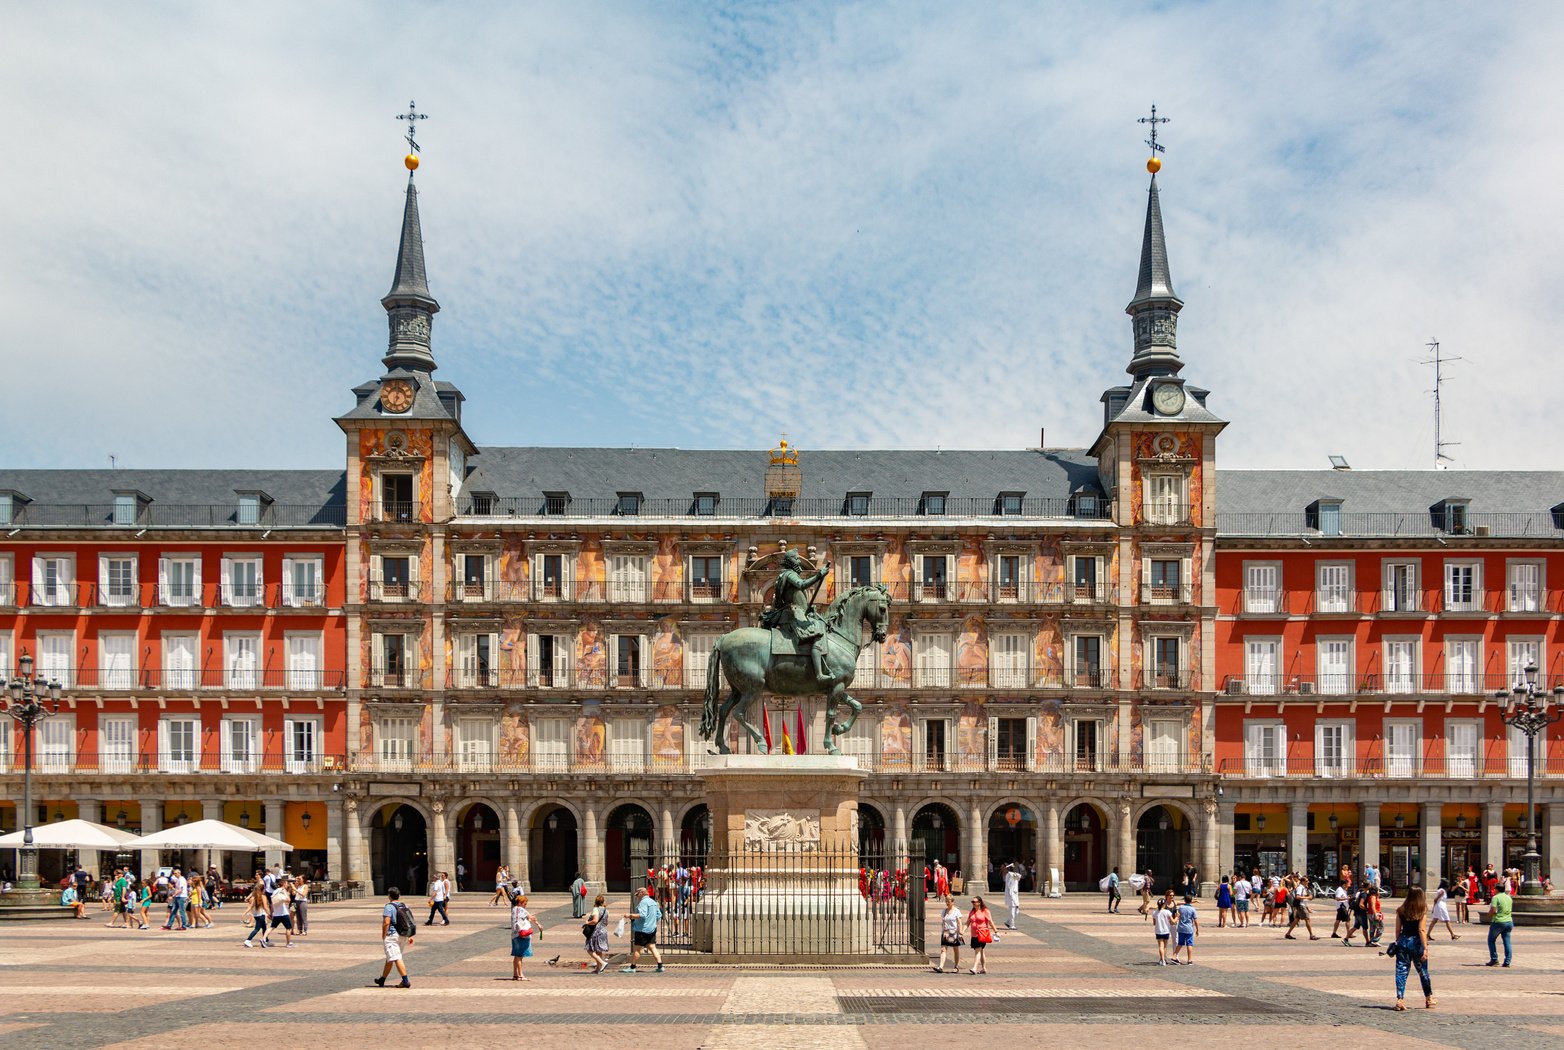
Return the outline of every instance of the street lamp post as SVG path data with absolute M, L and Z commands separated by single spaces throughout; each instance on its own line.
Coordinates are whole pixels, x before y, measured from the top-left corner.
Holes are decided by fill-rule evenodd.
M 24 747 L 24 776 L 22 810 L 22 821 L 24 832 L 23 845 L 20 851 L 16 885 L 19 891 L 39 890 L 40 886 L 37 870 L 37 851 L 33 844 L 33 815 L 30 782 L 32 767 L 34 726 L 52 713 L 58 713 L 61 688 L 60 682 L 49 682 L 41 676 L 33 678 L 34 659 L 24 651 L 18 661 L 20 674 L 7 682 L 8 703 L 0 697 L 0 707 L 22 726 Z M 52 712 L 42 702 L 45 697 L 52 701 Z
M 1534 790 L 1536 738 L 1545 732 L 1546 728 L 1564 718 L 1564 684 L 1555 686 L 1551 694 L 1553 704 L 1550 710 L 1550 693 L 1537 685 L 1539 667 L 1530 662 L 1524 669 L 1524 681 L 1517 683 L 1510 692 L 1498 692 L 1495 697 L 1503 704 L 1501 718 L 1505 724 L 1519 729 L 1527 739 L 1527 807 L 1526 814 L 1528 834 L 1527 850 L 1523 857 L 1524 872 L 1521 893 L 1528 896 L 1539 896 L 1545 893 L 1541 879 L 1535 817 Z

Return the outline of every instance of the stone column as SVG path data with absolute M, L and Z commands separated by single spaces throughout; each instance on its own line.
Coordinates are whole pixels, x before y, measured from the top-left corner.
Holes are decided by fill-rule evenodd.
M 1482 862 L 1474 866 L 1481 872 L 1484 863 L 1494 863 L 1496 870 L 1502 870 L 1504 855 L 1503 802 L 1491 802 L 1484 805 L 1482 819 L 1482 835 L 1483 839 Z
M 99 800 L 77 798 L 79 819 L 103 824 L 102 804 Z M 101 857 L 98 850 L 82 849 L 77 851 L 80 866 L 95 878 L 100 876 Z M 10 727 L 5 727 L 8 732 Z
M 1060 804 L 1051 801 L 1045 808 L 1044 818 L 1043 846 L 1039 858 L 1039 885 L 1046 894 L 1062 894 L 1064 889 L 1062 869 L 1064 856 L 1064 845 L 1062 833 Z M 1055 870 L 1059 876 L 1054 877 Z
M 1371 864 L 1378 867 L 1380 860 L 1380 825 L 1381 803 L 1378 799 L 1360 802 L 1360 849 L 1359 876 L 1364 867 Z
M 892 845 L 892 850 L 911 852 L 911 844 L 909 838 L 907 814 L 904 802 L 897 801 L 894 805 L 893 818 L 893 831 L 894 841 Z
M 326 803 L 326 877 L 328 881 L 340 881 L 346 878 L 346 863 L 345 852 L 347 847 L 346 838 L 347 822 L 344 811 L 344 804 L 339 794 L 333 794 Z
M 661 807 L 659 815 L 657 847 L 659 863 L 667 863 L 675 861 L 677 849 L 677 838 L 675 834 L 673 812 L 671 806 L 665 803 Z
M 1288 855 L 1288 866 L 1290 871 L 1303 872 L 1307 871 L 1308 819 L 1308 802 L 1293 802 L 1288 804 L 1289 822 Z
M 1442 802 L 1424 802 L 1421 808 L 1420 832 L 1421 838 L 1422 882 L 1424 889 L 1430 893 L 1438 886 L 1443 863 L 1442 832 Z
M 1236 853 L 1234 823 L 1236 803 L 1221 802 L 1217 805 L 1218 818 L 1218 869 L 1215 874 L 1219 882 L 1221 875 L 1230 873 L 1234 870 Z
M 1203 802 L 1200 829 L 1199 865 L 1202 879 L 1199 889 L 1203 897 L 1213 898 L 1222 873 L 1220 869 L 1220 832 L 1217 802 L 1208 798 Z
M 582 841 L 578 849 L 578 864 L 584 865 L 588 881 L 602 885 L 606 878 L 603 860 L 603 845 L 599 830 L 599 817 L 596 804 L 589 804 L 583 808 L 583 819 L 581 829 Z
M 144 835 L 163 830 L 163 804 L 161 799 L 152 799 L 144 798 L 140 801 L 141 815 L 141 833 Z M 140 851 L 140 874 L 143 878 L 154 875 L 159 865 L 159 851 L 155 849 L 145 849 Z
M 370 811 L 369 807 L 363 805 L 358 797 L 350 796 L 343 802 L 343 817 L 345 825 L 346 851 L 344 876 L 346 880 L 364 884 L 367 893 L 371 891 L 372 872 L 369 855 L 369 841 L 364 833 L 363 820 Z
M 1555 887 L 1564 885 L 1564 803 L 1549 803 L 1543 807 L 1543 825 L 1539 839 L 1539 851 L 1542 855 L 1541 873 L 1550 879 Z
M 980 805 L 975 801 L 970 804 L 967 817 L 968 831 L 965 872 L 969 884 L 968 894 L 974 892 L 970 887 L 974 884 L 982 888 L 975 891 L 979 893 L 987 893 L 987 858 L 986 827 L 983 822 Z
M 1110 858 L 1110 867 L 1119 866 L 1121 878 L 1126 880 L 1136 867 L 1136 828 L 1132 816 L 1132 808 L 1128 802 L 1121 802 L 1117 808 L 1116 836 L 1118 843 L 1117 856 Z
M 265 833 L 272 838 L 284 838 L 284 803 L 280 800 L 265 800 L 264 805 Z M 272 869 L 284 862 L 284 852 L 280 850 L 266 850 L 264 862 L 267 868 Z
M 503 806 L 503 851 L 502 862 L 508 869 L 514 878 L 525 884 L 529 876 L 527 869 L 527 837 L 525 831 L 521 826 L 519 808 L 514 800 L 507 800 Z
M 428 877 L 431 881 L 437 872 L 448 872 L 453 868 L 454 846 L 451 837 L 450 824 L 446 800 L 437 798 L 431 801 L 431 811 L 432 819 L 428 830 L 429 868 Z M 452 879 L 454 884 L 454 873 Z

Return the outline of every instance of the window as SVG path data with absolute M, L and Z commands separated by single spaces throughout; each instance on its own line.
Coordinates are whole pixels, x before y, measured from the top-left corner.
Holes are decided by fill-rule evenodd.
M 1151 560 L 1149 568 L 1150 573 L 1151 601 L 1159 603 L 1174 603 L 1182 600 L 1182 560 L 1174 558 Z
M 1509 681 L 1511 686 L 1526 684 L 1525 670 L 1529 666 L 1534 666 L 1540 669 L 1544 667 L 1542 640 L 1535 638 L 1509 638 L 1507 642 L 1507 660 Z
M 466 771 L 488 771 L 492 766 L 497 748 L 497 725 L 492 719 L 476 718 L 460 718 L 456 725 L 456 756 L 459 769 Z
M 648 600 L 648 559 L 642 554 L 616 554 L 609 557 L 609 600 L 615 602 L 644 602 Z
M 262 565 L 260 556 L 229 556 L 222 559 L 222 587 L 224 604 L 231 607 L 250 607 L 260 605 L 262 601 Z
M 458 658 L 457 674 L 455 685 L 459 688 L 491 688 L 499 685 L 493 656 L 497 649 L 497 636 L 487 633 L 460 634 L 457 638 Z
M 1276 614 L 1284 611 L 1280 581 L 1280 566 L 1275 563 L 1244 563 L 1244 611 L 1248 613 L 1265 614 Z
M 1475 778 L 1478 774 L 1478 746 L 1480 723 L 1473 721 L 1451 720 L 1446 723 L 1446 776 L 1454 778 Z
M 684 636 L 684 683 L 687 688 L 701 688 L 706 681 L 709 662 L 718 636 L 714 634 L 692 634 Z
M 1385 774 L 1390 777 L 1406 778 L 1420 775 L 1420 744 L 1421 722 L 1417 720 L 1399 720 L 1385 722 L 1384 752 Z
M 10 606 L 16 604 L 14 568 L 14 557 L 9 554 L 0 554 L 0 606 Z
M 1022 556 L 1014 554 L 1001 554 L 996 557 L 994 568 L 994 600 L 1004 602 L 1016 602 L 1026 599 L 1023 583 Z
M 1512 778 L 1523 778 L 1527 776 L 1529 751 L 1534 746 L 1531 738 L 1516 726 L 1509 726 L 1507 730 L 1506 740 L 1507 758 L 1507 775 Z
M 378 718 L 375 723 L 376 753 L 383 770 L 409 769 L 418 751 L 418 722 L 414 717 Z
M 323 687 L 322 640 L 318 633 L 290 633 L 286 635 L 288 689 L 298 691 L 318 691 Z
M 719 497 L 717 493 L 694 493 L 694 513 L 698 516 L 711 516 L 715 515 Z
M 1420 663 L 1418 649 L 1419 642 L 1415 639 L 1398 639 L 1385 641 L 1385 688 L 1387 692 L 1401 694 L 1414 693 L 1419 686 Z
M 917 556 L 916 600 L 925 601 L 942 601 L 951 598 L 949 584 L 951 556 L 946 554 L 923 554 Z
M 571 583 L 573 579 L 574 558 L 564 553 L 539 553 L 534 556 L 534 600 L 550 602 L 568 601 L 572 596 Z
M 38 750 L 36 770 L 45 773 L 65 773 L 70 771 L 74 755 L 75 728 L 73 715 L 61 714 L 52 716 L 38 724 L 36 729 Z
M 723 596 L 723 558 L 719 555 L 692 555 L 690 560 L 691 601 L 704 602 L 720 601 Z
M 1386 562 L 1384 566 L 1385 579 L 1384 610 L 1388 612 L 1414 612 L 1419 610 L 1418 562 Z
M 1147 770 L 1153 772 L 1179 772 L 1182 766 L 1184 723 L 1176 719 L 1150 719 L 1146 726 L 1145 758 Z
M 881 685 L 891 686 L 902 684 L 888 678 L 882 683 L 880 679 L 879 668 L 881 663 L 882 645 L 869 639 L 861 645 L 855 665 L 853 684 L 866 688 L 872 688 Z
M 1482 605 L 1481 562 L 1472 561 L 1447 561 L 1444 566 L 1445 576 L 1445 610 L 1453 612 L 1462 611 L 1481 611 Z
M 1070 752 L 1073 756 L 1075 770 L 1079 772 L 1094 772 L 1101 771 L 1103 767 L 1103 727 L 1100 719 L 1078 718 L 1070 721 Z
M 470 494 L 470 513 L 475 516 L 488 516 L 496 513 L 496 507 L 497 497 L 495 493 L 484 491 L 475 491 Z
M 1001 493 L 997 500 L 997 510 L 1000 515 L 1009 516 L 1017 516 L 1022 514 L 1024 493 Z
M 75 637 L 73 632 L 38 632 L 38 653 L 35 674 L 52 683 L 59 682 L 63 688 L 71 688 L 74 682 L 75 655 L 74 651 Z
M 288 556 L 283 563 L 283 603 L 292 607 L 315 606 L 323 602 L 323 563 L 321 558 L 314 556 Z
M 637 635 L 616 635 L 613 639 L 613 677 L 610 685 L 617 687 L 644 687 L 646 683 L 643 660 L 643 639 Z
M 159 770 L 168 773 L 193 773 L 199 770 L 199 720 L 193 716 L 173 716 L 160 719 L 158 726 L 159 734 Z
M 1255 695 L 1274 695 L 1279 691 L 1281 668 L 1281 644 L 1280 639 L 1248 639 L 1245 643 L 1245 692 Z
M 255 689 L 259 687 L 259 659 L 260 635 L 251 633 L 230 633 L 224 635 L 223 643 L 225 680 L 224 687 L 230 689 Z
M 953 640 L 950 634 L 938 632 L 920 632 L 914 636 L 914 661 L 917 674 L 916 685 L 926 687 L 948 687 L 951 683 Z
M 1015 632 L 995 633 L 991 637 L 992 665 L 990 686 L 997 688 L 1024 688 L 1030 685 L 1027 664 L 1029 638 L 1026 634 Z
M 1461 639 L 1447 638 L 1445 644 L 1446 663 L 1445 688 L 1447 692 L 1462 695 L 1475 695 L 1483 691 L 1480 670 L 1480 639 L 1472 638 Z
M 408 522 L 414 519 L 414 493 L 413 476 L 409 474 L 383 474 L 381 478 L 382 500 L 382 520 L 397 522 Z
M 1094 689 L 1107 687 L 1102 662 L 1102 654 L 1104 647 L 1104 639 L 1098 635 L 1075 635 L 1071 649 L 1073 659 L 1071 684 L 1078 688 Z
M 1459 535 L 1469 533 L 1469 526 L 1468 503 L 1464 501 L 1447 500 L 1440 504 L 1436 511 L 1436 518 L 1441 528 L 1448 533 Z
M 0 494 L 0 525 L 9 526 L 15 523 L 17 519 L 17 497 L 12 493 Z
M 457 555 L 456 569 L 458 577 L 457 598 L 462 601 L 485 601 L 491 598 L 488 582 L 490 576 L 488 556 L 483 554 L 466 553 Z
M 567 491 L 544 492 L 543 511 L 544 515 L 564 515 L 567 511 L 571 501 L 571 496 Z
M 416 562 L 408 555 L 380 555 L 378 580 L 372 581 L 371 598 L 378 601 L 404 601 L 416 595 L 413 582 Z
M 260 743 L 261 722 L 259 717 L 247 717 L 237 716 L 222 719 L 220 730 L 220 766 L 223 773 L 251 773 L 259 771 L 262 757 Z
M 1178 637 L 1156 637 L 1152 639 L 1152 674 L 1150 683 L 1153 688 L 1174 689 L 1188 688 L 1188 683 L 1183 672 L 1182 639 Z
M 137 604 L 137 560 L 135 555 L 101 555 L 99 562 L 99 605 L 114 607 L 127 607 Z
M 1353 638 L 1320 638 L 1316 645 L 1318 685 L 1321 693 L 1335 696 L 1344 695 L 1353 691 L 1352 673 Z
M 848 558 L 847 573 L 849 586 L 854 587 L 871 586 L 875 581 L 874 557 L 870 555 L 853 555 Z
M 922 762 L 920 771 L 944 771 L 948 769 L 947 724 L 946 719 L 930 718 L 920 720 L 919 725 L 922 746 L 920 750 Z
M 1146 477 L 1146 494 L 1145 521 L 1161 524 L 1175 524 L 1184 521 L 1187 516 L 1183 491 L 1184 481 L 1182 475 L 1170 474 L 1151 474 Z
M 170 555 L 159 560 L 158 574 L 159 600 L 161 604 L 171 607 L 192 607 L 200 604 L 201 564 L 198 556 L 178 556 Z
M 1072 505 L 1072 513 L 1075 517 L 1093 519 L 1101 517 L 1104 504 L 1099 494 L 1082 492 L 1073 494 L 1070 498 Z
M 1306 508 L 1306 527 L 1313 529 L 1326 536 L 1341 536 L 1341 503 L 1337 501 L 1320 500 Z
M 138 757 L 136 742 L 136 716 L 114 715 L 103 717 L 100 723 L 100 760 L 102 773 L 131 773 L 135 768 Z
M 129 690 L 135 687 L 134 662 L 135 658 L 136 636 L 134 632 L 100 633 L 99 644 L 100 686 L 112 690 Z
M 649 743 L 647 722 L 645 717 L 616 717 L 609 719 L 606 726 L 607 738 L 607 753 L 610 770 L 614 772 L 639 772 L 645 769 Z
M 1351 775 L 1353 768 L 1354 749 L 1353 722 L 1316 722 L 1315 733 L 1315 775 L 1319 777 L 1338 777 Z
M 1099 602 L 1104 600 L 1105 590 L 1100 581 L 1102 570 L 1099 557 L 1094 555 L 1073 555 L 1071 559 L 1071 579 L 1074 587 L 1066 593 L 1069 600 L 1076 602 Z
M 1322 563 L 1317 566 L 1317 611 L 1321 613 L 1346 613 L 1352 610 L 1352 567 L 1350 563 Z
M 569 765 L 569 743 L 572 732 L 572 723 L 569 719 L 557 717 L 542 717 L 532 721 L 533 735 L 530 751 L 532 769 L 544 771 L 565 771 Z
M 859 516 L 865 516 L 869 514 L 871 493 L 848 493 L 846 500 L 846 507 L 848 515 Z
M 287 717 L 284 722 L 284 771 L 291 773 L 317 773 L 321 768 L 320 744 L 320 721 L 315 717 Z
M 995 764 L 998 770 L 1015 772 L 1026 771 L 1031 767 L 1028 757 L 1031 752 L 1030 743 L 1029 718 L 996 718 L 993 722 Z
M 926 492 L 921 495 L 920 506 L 920 512 L 924 515 L 936 516 L 947 514 L 947 505 L 948 493 L 942 492 Z
M 540 634 L 530 636 L 529 664 L 532 670 L 530 685 L 540 688 L 562 688 L 570 684 L 572 646 L 570 637 L 562 634 Z
M 1280 722 L 1247 721 L 1245 725 L 1245 774 L 1251 777 L 1269 777 L 1284 776 L 1286 772 L 1286 749 L 1285 726 Z
M 371 675 L 372 684 L 386 688 L 413 687 L 415 683 L 412 664 L 415 643 L 402 633 L 372 635 L 371 658 L 372 662 Z
M 617 496 L 614 514 L 624 516 L 634 516 L 640 514 L 644 495 L 638 492 L 619 492 Z
M 39 555 L 33 559 L 32 604 L 37 606 L 62 607 L 74 604 L 73 590 L 74 560 L 71 556 L 53 555 Z
M 9 627 L 0 631 L 0 684 L 10 678 L 14 672 L 14 652 L 12 644 L 12 638 Z M 0 740 L 7 738 L 10 733 L 6 730 L 0 727 Z
M 237 524 L 241 526 L 254 526 L 259 524 L 261 513 L 261 501 L 259 496 L 254 494 L 241 494 L 238 499 L 237 514 Z
M 197 685 L 196 675 L 198 638 L 194 633 L 169 634 L 162 635 L 163 657 L 162 686 L 168 690 L 194 690 Z
M 1508 583 L 1508 612 L 1538 612 L 1542 610 L 1542 563 L 1533 561 L 1512 561 L 1507 565 Z
M 135 525 L 139 516 L 139 502 L 136 494 L 115 494 L 113 505 L 113 523 L 118 526 L 131 526 Z

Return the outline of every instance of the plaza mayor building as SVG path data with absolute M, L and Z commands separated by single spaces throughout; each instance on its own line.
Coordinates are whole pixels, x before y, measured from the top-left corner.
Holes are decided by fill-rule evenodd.
M 1198 386 L 1199 348 L 1182 357 L 1156 175 L 1152 175 L 1124 360 L 1103 365 L 1102 427 L 1091 447 L 960 451 L 491 447 L 463 428 L 463 392 L 436 377 L 440 347 L 411 177 L 386 312 L 391 332 L 379 373 L 343 396 L 344 459 L 321 470 L 0 470 L 0 663 L 12 674 L 22 653 L 65 689 L 60 708 L 35 729 L 34 823 L 79 816 L 144 832 L 212 816 L 286 838 L 291 865 L 381 889 L 462 865 L 479 886 L 503 863 L 538 889 L 563 888 L 578 872 L 620 890 L 651 860 L 700 853 L 708 822 L 695 768 L 710 745 L 699 736 L 712 645 L 724 632 L 760 621 L 784 550 L 824 568 L 820 607 L 855 588 L 883 584 L 891 600 L 884 642 L 864 636 L 850 692 L 863 711 L 839 745 L 865 768 L 858 834 L 866 853 L 939 860 L 970 875 L 1019 857 L 1073 889 L 1090 889 L 1111 867 L 1173 875 L 1190 862 L 1205 882 L 1235 866 L 1324 872 L 1375 860 L 1395 885 L 1489 862 L 1515 866 L 1525 847 L 1526 737 L 1505 728 L 1498 700 L 1534 667 L 1542 689 L 1564 676 L 1564 472 L 1220 470 L 1219 443 L 1263 438 L 1225 433 L 1220 394 Z M 1538 812 L 1545 872 L 1564 876 L 1564 765 L 1557 733 L 1537 741 Z M 772 744 L 822 748 L 822 702 L 767 699 Z M 18 828 L 24 742 L 8 718 L 0 743 L 0 825 Z M 89 867 L 194 859 L 82 855 Z M 728 746 L 754 750 L 751 734 L 730 721 Z M 226 860 L 237 875 L 280 854 Z

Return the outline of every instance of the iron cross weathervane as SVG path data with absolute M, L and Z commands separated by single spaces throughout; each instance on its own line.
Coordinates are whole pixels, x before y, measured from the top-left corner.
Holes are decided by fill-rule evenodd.
M 415 130 L 417 121 L 428 119 L 427 115 L 417 112 L 415 103 L 410 100 L 408 113 L 397 115 L 398 120 L 407 122 L 406 139 L 412 152 L 416 153 L 421 152 L 421 148 L 415 140 Z
M 1144 141 L 1151 149 L 1154 158 L 1158 152 L 1165 152 L 1165 147 L 1159 144 L 1157 140 L 1157 125 L 1170 122 L 1170 118 L 1157 116 L 1157 108 L 1153 103 L 1150 117 L 1138 118 L 1138 123 L 1150 124 L 1150 138 Z

